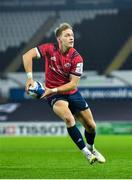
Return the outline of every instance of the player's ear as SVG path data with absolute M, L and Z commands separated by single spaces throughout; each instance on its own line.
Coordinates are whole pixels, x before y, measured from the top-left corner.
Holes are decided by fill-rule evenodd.
M 61 41 L 60 37 L 57 38 L 58 43 L 62 42 Z

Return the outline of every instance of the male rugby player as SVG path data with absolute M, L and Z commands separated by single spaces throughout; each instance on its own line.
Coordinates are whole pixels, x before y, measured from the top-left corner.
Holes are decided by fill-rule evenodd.
M 67 23 L 63 23 L 55 30 L 55 34 L 57 39 L 58 44 L 56 45 L 52 43 L 47 44 L 43 44 L 30 50 L 23 55 L 23 61 L 25 70 L 27 74 L 27 78 L 26 89 L 28 91 L 29 86 L 34 84 L 32 69 L 32 63 L 33 59 L 40 58 L 45 61 L 45 82 L 46 90 L 43 96 L 48 102 L 52 108 L 54 113 L 60 117 L 66 124 L 68 133 L 73 141 L 86 157 L 91 164 L 97 161 L 101 163 L 105 163 L 105 158 L 95 149 L 94 145 L 94 141 L 96 133 L 96 125 L 93 118 L 91 111 L 87 103 L 80 93 L 77 88 L 79 81 L 83 71 L 83 60 L 80 54 L 73 48 L 74 44 L 74 34 L 71 26 Z M 79 130 L 76 126 L 76 118 L 80 120 L 85 129 L 84 133 L 87 143 L 85 143 L 81 134 Z

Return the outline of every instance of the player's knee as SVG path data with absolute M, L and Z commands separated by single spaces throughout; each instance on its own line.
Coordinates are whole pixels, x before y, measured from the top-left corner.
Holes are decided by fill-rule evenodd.
M 85 127 L 88 132 L 91 133 L 95 132 L 96 130 L 96 124 L 97 123 L 93 122 Z
M 92 125 L 92 130 L 95 131 L 96 131 L 96 125 L 95 121 Z
M 65 124 L 66 122 L 67 127 L 71 127 L 75 125 L 75 121 L 73 117 L 69 115 L 66 115 L 64 119 L 65 119 Z
M 96 130 L 96 124 L 94 120 L 95 119 L 92 119 L 90 125 L 90 130 L 91 132 L 95 132 Z

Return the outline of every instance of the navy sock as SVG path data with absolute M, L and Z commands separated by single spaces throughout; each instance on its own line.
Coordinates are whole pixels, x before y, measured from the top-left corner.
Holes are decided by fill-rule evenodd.
M 94 132 L 90 133 L 85 130 L 85 136 L 86 140 L 89 145 L 93 145 L 94 144 L 94 140 L 96 135 L 96 132 Z
M 67 128 L 67 130 L 70 136 L 74 142 L 78 147 L 81 151 L 85 146 L 85 144 L 82 136 L 79 130 L 76 126 L 75 124 L 73 127 L 71 127 Z

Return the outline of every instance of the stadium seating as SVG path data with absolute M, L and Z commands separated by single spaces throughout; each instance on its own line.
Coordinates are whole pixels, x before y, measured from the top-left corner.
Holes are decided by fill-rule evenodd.
M 18 47 L 23 43 L 28 43 L 29 39 L 36 33 L 40 26 L 45 22 L 48 17 L 54 15 L 55 12 L 51 11 L 45 12 L 37 11 L 39 12 L 32 11 L 34 12 L 26 12 L 22 11 L 24 12 L 0 12 L 0 33 L 2 36 L 1 35 L 0 47 L 0 51 L 4 51 L 9 47 Z
M 120 9 L 104 9 L 102 10 L 85 10 L 75 11 L 77 10 L 69 11 L 60 11 L 60 16 L 51 30 L 47 33 L 47 37 L 46 41 L 53 41 L 53 43 L 55 39 L 53 33 L 53 29 L 60 23 L 65 21 L 70 23 L 70 24 L 74 26 L 76 39 L 75 44 L 76 49 L 83 55 L 85 61 L 84 62 L 84 69 L 87 70 L 96 70 L 100 73 L 104 73 L 105 69 L 107 68 L 118 53 L 122 48 L 127 41 L 131 36 L 131 31 L 132 27 L 131 18 L 132 13 L 131 9 L 124 10 Z M 119 68 L 122 70 L 127 70 L 132 69 L 132 65 L 130 61 L 132 56 L 131 52 L 123 65 Z
M 51 29 L 45 34 L 45 38 L 41 42 L 55 42 L 55 38 L 53 34 L 53 30 L 59 23 L 64 22 L 68 22 L 74 26 L 76 39 L 75 44 L 76 49 L 81 53 L 85 60 L 84 70 L 96 70 L 102 74 L 123 46 L 131 35 L 131 31 L 132 27 L 131 19 L 132 13 L 131 9 L 125 10 L 114 8 L 112 9 L 107 9 L 85 10 L 72 10 L 58 11 L 58 18 Z M 28 11 L 14 12 L 0 12 L 0 34 L 2 34 L 0 44 L 0 51 L 1 59 L 4 60 L 0 68 L 0 72 L 4 70 L 5 66 L 7 66 L 16 55 L 19 51 L 30 39 L 37 31 L 50 15 L 55 15 L 56 11 Z M 121 67 L 121 69 L 132 69 L 131 60 L 131 54 L 130 54 L 127 61 Z M 23 71 L 23 67 L 19 67 L 18 71 Z M 40 71 L 40 69 L 37 70 Z

